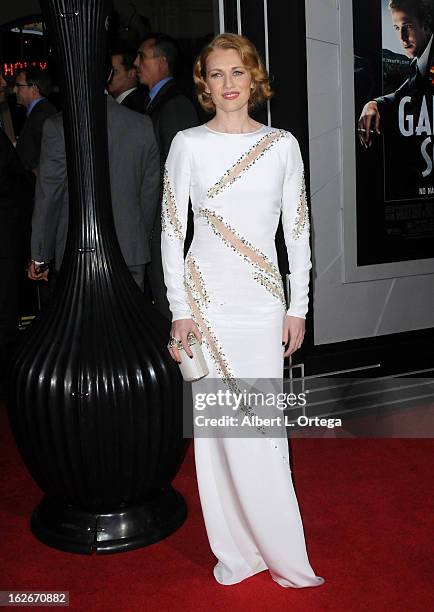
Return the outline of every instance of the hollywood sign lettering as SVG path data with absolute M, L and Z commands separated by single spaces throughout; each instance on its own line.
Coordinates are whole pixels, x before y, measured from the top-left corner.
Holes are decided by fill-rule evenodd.
M 35 61 L 31 62 L 21 61 L 10 63 L 3 63 L 2 67 L 3 75 L 6 76 L 13 76 L 19 71 L 26 68 L 31 66 L 33 67 L 37 67 L 43 70 L 47 69 L 47 61 Z

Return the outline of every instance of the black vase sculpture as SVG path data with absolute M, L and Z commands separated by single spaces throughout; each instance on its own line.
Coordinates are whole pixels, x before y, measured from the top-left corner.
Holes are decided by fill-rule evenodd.
M 60 83 L 64 104 L 63 112 L 68 169 L 69 199 L 69 230 L 66 250 L 55 293 L 49 305 L 28 330 L 14 362 L 8 411 L 12 429 L 24 462 L 45 496 L 32 515 L 31 529 L 40 540 L 62 550 L 83 553 L 105 553 L 129 550 L 158 541 L 177 529 L 186 518 L 186 503 L 170 484 L 182 461 L 188 444 L 182 436 L 182 382 L 178 369 L 166 349 L 170 325 L 146 301 L 128 271 L 117 242 L 111 205 L 104 84 L 106 38 L 110 6 L 105 0 L 41 0 L 41 6 L 59 66 Z

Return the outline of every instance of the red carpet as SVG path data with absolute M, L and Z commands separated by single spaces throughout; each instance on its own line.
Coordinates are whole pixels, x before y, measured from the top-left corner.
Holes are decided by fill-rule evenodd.
M 285 589 L 276 584 L 265 571 L 236 586 L 220 586 L 211 575 L 215 559 L 209 548 L 201 514 L 196 483 L 192 445 L 174 485 L 186 498 L 189 510 L 187 521 L 176 533 L 159 543 L 140 550 L 108 556 L 67 554 L 48 547 L 36 540 L 28 529 L 29 515 L 42 496 L 28 475 L 15 448 L 8 426 L 4 408 L 0 406 L 0 423 L 2 498 L 0 506 L 1 556 L 0 590 L 69 590 L 71 610 L 119 611 L 226 610 L 280 611 L 307 612 L 312 611 L 355 612 L 362 611 L 425 612 L 433 608 L 434 595 L 433 564 L 433 440 L 373 440 L 299 439 L 292 442 L 294 478 L 304 522 L 310 559 L 315 572 L 326 579 L 326 583 L 319 588 Z

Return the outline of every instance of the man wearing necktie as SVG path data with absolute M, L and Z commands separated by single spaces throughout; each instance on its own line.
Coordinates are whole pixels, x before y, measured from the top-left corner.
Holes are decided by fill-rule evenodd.
M 433 28 L 433 0 L 389 0 L 389 7 L 393 27 L 403 48 L 405 55 L 411 60 L 409 76 L 403 84 L 394 92 L 374 99 L 365 104 L 358 122 L 359 141 L 367 148 L 371 146 L 372 142 L 371 134 L 375 133 L 380 134 L 380 121 L 381 113 L 389 107 L 394 106 L 405 96 L 423 92 L 425 87 L 431 87 L 431 68 L 434 63 Z
M 140 45 L 135 62 L 138 78 L 141 84 L 149 87 L 149 95 L 145 102 L 146 106 L 145 111 L 151 118 L 160 152 L 161 172 L 161 195 L 164 166 L 173 139 L 177 132 L 198 125 L 198 118 L 195 108 L 190 100 L 180 92 L 173 76 L 178 58 L 178 50 L 175 41 L 169 36 L 162 34 L 150 34 Z M 147 266 L 147 274 L 154 304 L 161 314 L 171 321 L 172 317 L 166 295 L 166 287 L 164 283 L 161 255 L 161 196 L 160 199 L 160 208 L 157 213 L 152 234 L 151 251 L 151 261 Z

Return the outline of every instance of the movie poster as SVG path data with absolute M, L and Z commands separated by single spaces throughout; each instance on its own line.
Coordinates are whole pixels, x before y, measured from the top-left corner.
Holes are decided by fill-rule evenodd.
M 354 80 L 355 84 L 357 212 L 357 266 L 434 257 L 434 51 L 433 35 L 434 21 L 434 0 L 353 0 L 354 47 L 355 63 Z

